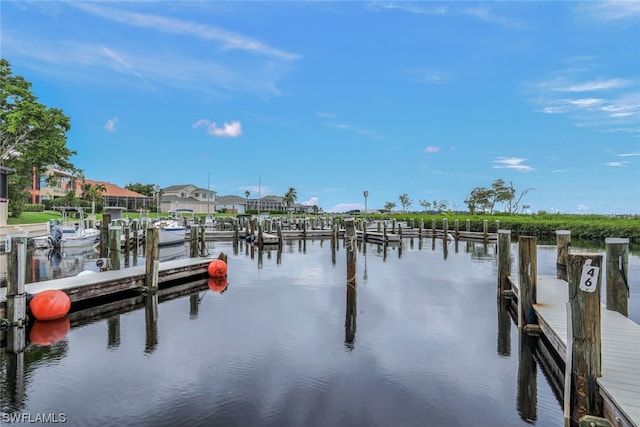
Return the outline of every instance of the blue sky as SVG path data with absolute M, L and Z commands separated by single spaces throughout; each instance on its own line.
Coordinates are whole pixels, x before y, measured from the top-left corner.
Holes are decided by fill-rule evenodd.
M 1 1 L 1 55 L 10 62 L 14 74 L 25 76 L 41 103 L 63 110 L 72 120 L 67 144 L 79 153 L 71 159 L 90 179 L 107 181 L 122 186 L 131 183 L 169 185 L 189 183 L 216 191 L 218 195 L 281 195 L 294 186 L 300 203 L 315 204 L 329 212 L 364 208 L 363 190 L 368 190 L 367 208 L 374 209 L 394 201 L 400 210 L 399 196 L 405 192 L 413 202 L 409 210 L 422 210 L 419 201 L 446 201 L 451 209 L 466 209 L 464 201 L 475 187 L 489 187 L 496 178 L 511 182 L 518 193 L 529 190 L 520 202 L 532 212 L 593 213 L 640 213 L 640 2 L 517 2 L 214 2 L 210 1 L 64 2 Z

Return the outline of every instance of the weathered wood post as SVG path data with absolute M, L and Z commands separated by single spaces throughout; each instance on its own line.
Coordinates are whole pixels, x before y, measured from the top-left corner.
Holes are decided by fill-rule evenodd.
M 443 241 L 445 246 L 449 239 L 448 234 L 448 220 L 449 219 L 445 218 L 441 221 L 443 221 Z
M 511 274 L 511 267 L 512 263 L 511 258 L 511 230 L 498 230 L 498 296 L 504 296 L 506 290 L 511 290 L 511 284 L 508 278 Z
M 567 281 L 567 263 L 570 250 L 571 238 L 571 234 L 570 230 L 557 230 L 556 233 L 557 255 L 556 270 L 556 278 Z
M 159 244 L 159 232 L 157 228 L 153 227 L 149 227 L 146 231 L 145 254 L 146 254 L 145 271 L 145 286 L 148 291 L 155 292 L 158 287 L 159 261 L 158 259 L 159 255 L 158 242 Z
M 307 224 L 306 219 L 305 217 L 302 221 L 302 226 L 303 232 L 302 237 L 306 242 L 307 236 Z
M 538 325 L 537 315 L 532 307 L 537 301 L 537 294 L 536 290 L 537 278 L 537 257 L 536 238 L 531 236 L 520 236 L 518 243 L 519 275 L 519 296 L 518 300 L 519 310 L 519 315 L 518 328 L 525 328 L 529 325 Z
M 471 226 L 470 221 L 471 220 L 467 219 L 465 221 L 465 230 L 468 234 L 471 230 Z
M 456 243 L 459 239 L 459 219 L 455 218 L 457 219 L 454 219 L 454 236 Z
M 9 330 L 14 332 L 11 341 L 12 352 L 21 351 L 24 349 L 26 314 L 26 296 L 25 285 L 26 281 L 27 237 L 26 233 L 12 234 L 7 236 L 7 246 L 4 250 L 8 252 L 7 267 L 7 278 L 6 301 L 7 318 Z
M 137 258 L 139 247 L 139 222 L 137 221 L 133 221 L 131 225 L 132 233 L 133 237 L 132 241 L 133 257 L 133 265 L 137 265 Z
M 386 220 L 383 224 L 383 241 L 386 245 L 387 241 L 387 224 Z
M 605 238 L 606 248 L 606 309 L 616 311 L 627 317 L 628 317 L 628 300 L 629 294 L 628 271 L 628 262 L 629 238 Z
M 239 240 L 239 224 L 237 220 L 233 222 L 233 244 L 235 248 L 238 244 Z
M 353 217 L 345 220 L 345 233 L 344 237 L 346 249 L 346 274 L 347 278 L 346 287 L 347 299 L 345 321 L 345 345 L 349 348 L 353 349 L 353 343 L 355 339 L 356 323 L 356 307 L 357 273 L 356 269 L 357 249 L 356 245 L 357 241 Z
M 111 215 L 108 213 L 104 213 L 102 218 L 100 232 L 100 258 L 108 258 L 109 227 L 111 222 Z
M 420 218 L 419 220 L 418 231 L 418 236 L 421 240 L 423 236 L 424 223 L 424 219 Z
M 122 226 L 109 226 L 108 230 L 109 240 L 109 270 L 121 270 L 121 238 Z
M 129 266 L 130 250 L 131 241 L 130 226 L 126 226 L 124 229 L 124 260 L 125 268 Z
M 199 231 L 199 240 L 198 238 L 199 246 L 199 256 L 204 256 L 205 253 L 206 255 L 206 231 L 205 224 L 201 222 L 201 223 L 198 227 Z M 204 218 L 201 219 L 204 221 Z
M 483 240 L 485 244 L 488 242 L 488 220 L 483 220 Z
M 258 246 L 259 251 L 262 252 L 263 247 L 264 243 L 263 232 L 263 227 L 262 223 L 259 223 L 257 227 L 258 229 L 258 234 L 257 238 Z
M 196 258 L 198 254 L 198 242 L 199 244 L 198 235 L 198 227 L 195 225 L 191 225 L 189 231 L 190 233 L 189 240 L 190 258 Z
M 602 399 L 599 392 L 596 379 L 601 376 L 601 354 L 600 269 L 602 262 L 602 256 L 595 254 L 585 254 L 575 255 L 570 254 L 567 260 L 569 299 L 571 310 L 572 338 L 571 413 L 571 419 L 579 420 L 586 415 L 602 416 Z

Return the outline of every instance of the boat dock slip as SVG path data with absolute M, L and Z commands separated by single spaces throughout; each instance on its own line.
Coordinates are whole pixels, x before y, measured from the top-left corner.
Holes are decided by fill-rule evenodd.
M 602 376 L 596 379 L 604 402 L 605 411 L 613 412 L 609 418 L 622 420 L 614 426 L 640 426 L 640 325 L 617 312 L 601 307 L 601 337 Z M 565 363 L 567 352 L 567 319 L 568 285 L 566 281 L 550 276 L 537 276 L 537 302 L 533 307 L 538 317 L 541 331 Z M 516 298 L 519 293 L 518 276 L 509 276 Z
M 564 381 L 563 399 L 564 403 L 565 425 L 571 420 L 578 422 L 580 426 L 613 426 L 640 427 L 640 325 L 627 317 L 628 280 L 627 252 L 629 239 L 607 238 L 606 262 L 600 253 L 572 253 L 568 250 L 570 241 L 569 232 L 564 230 L 557 232 L 557 276 L 537 276 L 537 249 L 535 236 L 519 236 L 517 248 L 517 272 L 511 273 L 510 230 L 498 230 L 498 298 L 517 301 L 517 325 L 523 334 L 543 337 L 552 358 L 556 375 Z M 606 278 L 607 305 L 601 303 L 602 282 Z M 615 298 L 620 292 L 624 298 Z
M 32 294 L 42 291 L 52 289 L 62 290 L 67 294 L 73 303 L 124 291 L 144 287 L 146 267 L 143 265 L 119 270 L 115 270 L 39 282 L 29 283 L 25 287 L 27 293 Z M 158 283 L 164 283 L 189 279 L 194 280 L 200 277 L 208 277 L 207 268 L 213 258 L 188 258 L 163 262 L 159 263 L 158 278 Z M 4 317 L 4 313 L 6 305 L 6 296 L 7 288 L 0 288 L 0 317 Z

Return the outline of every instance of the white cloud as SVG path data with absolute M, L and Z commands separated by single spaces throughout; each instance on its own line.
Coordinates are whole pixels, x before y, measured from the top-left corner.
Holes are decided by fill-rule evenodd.
M 605 79 L 607 80 L 599 79 L 580 83 L 568 84 L 556 87 L 552 90 L 556 91 L 571 92 L 579 92 L 596 91 L 618 89 L 630 86 L 633 82 L 629 80 L 620 78 Z
M 630 163 L 629 161 L 613 161 L 605 163 L 605 166 L 614 167 L 623 167 Z
M 640 16 L 640 2 L 631 0 L 613 0 L 609 1 L 602 1 L 581 3 L 577 9 L 578 11 L 586 14 L 595 20 L 604 21 L 612 21 L 632 18 L 636 18 Z
M 242 126 L 240 121 L 234 121 L 227 123 L 223 123 L 221 127 L 218 126 L 217 123 L 211 121 L 207 119 L 200 119 L 193 124 L 194 129 L 206 125 L 207 131 L 210 135 L 222 137 L 237 137 L 242 135 Z
M 589 209 L 586 205 L 582 204 L 580 204 L 577 206 L 577 210 L 582 212 L 584 211 L 588 211 Z
M 301 205 L 310 206 L 318 205 L 318 197 L 311 197 L 310 199 L 301 202 Z
M 131 26 L 146 28 L 150 28 L 156 31 L 177 34 L 185 34 L 207 40 L 214 40 L 222 43 L 223 48 L 248 51 L 289 61 L 297 59 L 298 55 L 283 51 L 269 46 L 257 40 L 215 27 L 163 16 L 139 13 L 99 6 L 95 3 L 85 2 L 71 2 L 70 5 L 89 13 L 110 20 Z
M 113 118 L 108 119 L 104 126 L 104 129 L 108 132 L 114 132 L 116 129 L 116 124 L 119 118 L 115 117 Z
M 494 168 L 502 168 L 513 169 L 521 171 L 531 171 L 535 169 L 522 163 L 527 159 L 512 157 L 509 158 L 505 157 L 500 157 L 493 161 Z
M 639 156 L 640 156 L 640 151 L 636 151 L 638 152 L 626 153 L 619 154 L 616 156 L 622 157 Z
M 439 151 L 440 149 L 440 147 L 436 146 L 430 146 L 432 145 L 425 147 L 424 151 L 428 153 L 435 153 Z

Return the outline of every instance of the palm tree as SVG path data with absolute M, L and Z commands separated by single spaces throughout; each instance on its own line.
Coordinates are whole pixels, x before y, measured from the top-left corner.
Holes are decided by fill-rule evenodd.
M 289 208 L 294 204 L 297 199 L 297 196 L 295 188 L 291 187 L 290 187 L 288 191 L 285 193 L 284 198 L 283 200 L 287 207 L 288 208 Z

